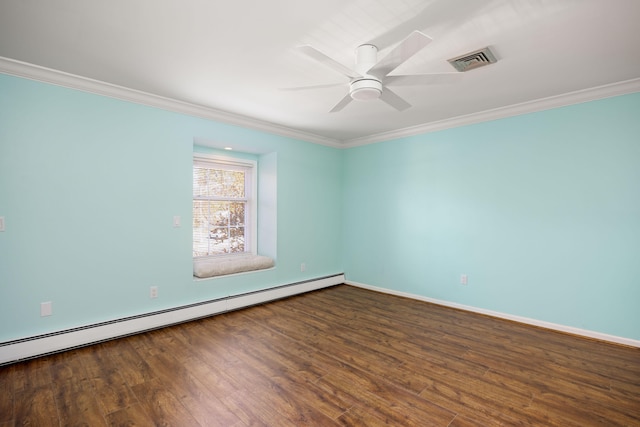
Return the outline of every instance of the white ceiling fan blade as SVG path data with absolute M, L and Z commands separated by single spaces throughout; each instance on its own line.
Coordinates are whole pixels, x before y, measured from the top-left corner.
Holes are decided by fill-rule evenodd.
M 403 111 L 412 106 L 410 104 L 399 96 L 396 93 L 385 87 L 381 94 L 380 99 L 385 102 L 399 111 Z
M 432 39 L 419 31 L 414 31 L 397 46 L 390 51 L 386 56 L 370 69 L 366 72 L 381 79 L 386 76 L 396 68 L 414 55 L 432 41 Z
M 340 111 L 353 100 L 348 92 L 347 95 L 343 98 L 342 98 L 340 102 L 333 107 L 330 111 L 331 113 Z
M 311 46 L 306 45 L 298 47 L 299 51 L 307 56 L 344 75 L 350 78 L 354 78 L 361 77 L 359 74 L 338 62 L 323 53 Z
M 444 84 L 455 83 L 461 81 L 463 77 L 463 73 L 455 72 L 449 73 L 418 74 L 412 75 L 401 75 L 387 76 L 384 80 L 384 84 L 390 86 L 404 86 L 421 85 Z
M 333 84 L 327 84 L 319 85 L 305 86 L 295 87 L 281 88 L 278 90 L 285 91 L 294 91 L 309 90 L 320 89 L 336 87 L 342 86 L 344 87 L 348 86 L 344 83 L 337 83 Z

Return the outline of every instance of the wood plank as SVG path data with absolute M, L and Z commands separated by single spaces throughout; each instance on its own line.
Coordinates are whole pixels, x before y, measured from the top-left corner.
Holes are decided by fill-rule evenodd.
M 144 410 L 149 416 L 154 425 L 179 426 L 190 427 L 188 426 L 200 427 L 201 425 L 189 412 L 182 404 L 171 389 L 167 387 L 156 378 L 143 382 L 133 385 L 132 389 L 138 398 Z
M 151 418 L 144 410 L 140 404 L 136 403 L 111 413 L 106 416 L 106 420 L 109 426 L 117 427 L 128 426 L 150 426 L 154 424 Z
M 469 418 L 463 415 L 458 414 L 447 427 L 491 427 L 506 426 L 510 425 L 495 419 L 484 419 L 480 420 Z
M 323 409 L 331 412 L 330 407 L 342 414 L 343 409 L 326 400 L 331 396 L 320 396 L 319 390 L 315 391 L 313 385 L 301 379 L 297 382 L 288 377 L 285 371 L 275 362 L 266 357 L 259 351 L 254 351 L 254 346 L 259 343 L 244 339 L 241 331 L 223 318 L 215 325 L 219 328 L 226 330 L 232 330 L 234 334 L 233 342 L 227 346 L 226 351 L 237 358 L 238 362 L 234 367 L 225 370 L 224 375 L 230 377 L 245 390 L 249 390 L 254 399 L 259 401 L 260 412 L 256 413 L 253 407 L 252 412 L 262 420 L 270 424 L 279 424 L 287 420 L 295 425 L 332 425 L 331 417 L 323 413 Z M 310 399 L 314 404 L 308 404 Z
M 411 392 L 405 390 L 364 371 L 346 365 L 339 371 L 333 372 L 322 378 L 319 383 L 323 387 L 332 392 L 341 395 L 349 396 L 349 400 L 357 401 L 356 408 L 363 406 L 375 418 L 389 421 L 391 425 L 446 425 L 455 417 L 455 413 L 426 400 Z M 348 411 L 342 418 L 349 416 Z
M 50 384 L 44 386 L 34 387 L 30 387 L 15 394 L 15 402 L 14 406 L 15 420 L 15 425 L 50 426 L 60 426 L 59 419 L 53 391 Z M 29 364 L 31 367 L 36 365 Z
M 239 335 L 239 348 L 233 350 L 247 365 L 252 367 L 263 376 L 265 385 L 276 387 L 281 390 L 286 390 L 287 394 L 295 396 L 295 400 L 324 414 L 334 420 L 349 407 L 350 403 L 345 402 L 333 395 L 326 392 L 315 385 L 316 381 L 326 373 L 318 374 L 314 367 L 303 360 L 298 358 L 296 354 L 288 352 L 282 347 L 275 351 L 271 342 L 263 342 L 260 335 L 249 334 Z
M 51 361 L 51 357 L 43 357 L 22 362 L 19 364 L 19 368 L 16 369 L 16 373 L 14 377 L 14 392 L 33 390 L 45 386 L 49 386 L 52 382 L 50 367 Z
M 58 410 L 58 415 L 61 425 L 88 426 L 103 426 L 107 424 L 95 397 L 91 383 L 87 378 L 72 378 L 64 381 L 57 381 L 54 385 L 56 405 Z
M 270 425 L 254 412 L 260 413 L 263 412 L 256 408 L 256 404 L 251 400 L 251 390 L 246 390 L 236 383 L 227 379 L 223 373 L 218 370 L 215 366 L 212 366 L 197 358 L 184 359 L 184 366 L 197 377 L 205 379 L 204 386 L 236 416 L 241 419 L 242 425 L 253 426 L 265 426 Z
M 129 337 L 118 341 L 117 347 L 107 347 L 105 350 L 112 362 L 117 364 L 119 372 L 126 384 L 130 387 L 150 381 L 155 377 L 153 372 L 145 361 L 130 344 L 136 337 Z
M 103 414 L 106 415 L 125 409 L 138 402 L 120 373 L 119 365 L 110 358 L 107 349 L 109 346 L 108 342 L 88 347 L 85 351 L 86 355 L 83 359 L 83 363 L 87 372 L 87 376 L 93 387 L 96 398 Z
M 55 383 L 62 383 L 71 379 L 78 380 L 87 378 L 87 373 L 82 361 L 86 354 L 86 350 L 79 350 L 78 349 L 55 354 L 54 354 L 49 357 L 49 369 L 51 373 L 51 381 Z
M 13 423 L 14 415 L 14 379 L 16 370 L 15 366 L 8 366 L 0 367 L 0 426 L 4 423 L 6 424 Z
M 240 419 L 206 388 L 200 380 L 184 365 L 170 354 L 171 348 L 167 348 L 168 352 L 162 352 L 147 358 L 147 362 L 154 371 L 159 382 L 177 396 L 181 403 L 202 426 L 212 425 L 214 421 L 219 424 L 231 426 L 239 424 Z

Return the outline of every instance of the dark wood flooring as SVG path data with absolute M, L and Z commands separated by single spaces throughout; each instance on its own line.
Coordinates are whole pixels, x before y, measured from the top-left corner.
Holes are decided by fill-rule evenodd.
M 640 426 L 640 349 L 613 345 L 343 285 L 287 299 L 75 350 L 0 367 L 0 426 L 133 426 L 379 426 L 491 426 L 497 425 L 576 426 Z

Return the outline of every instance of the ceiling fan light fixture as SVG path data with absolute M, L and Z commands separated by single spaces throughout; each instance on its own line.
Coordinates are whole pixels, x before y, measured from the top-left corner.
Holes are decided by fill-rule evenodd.
M 382 92 L 382 85 L 380 81 L 373 79 L 363 79 L 352 82 L 350 85 L 350 95 L 352 99 L 364 101 L 378 99 Z

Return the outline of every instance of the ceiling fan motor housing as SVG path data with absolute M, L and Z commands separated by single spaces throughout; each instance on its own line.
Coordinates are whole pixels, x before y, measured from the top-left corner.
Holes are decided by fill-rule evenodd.
M 356 50 L 356 60 L 355 69 L 359 74 L 364 75 L 377 63 L 377 56 L 378 50 L 376 46 L 368 44 L 360 45 Z
M 353 100 L 370 100 L 379 98 L 382 92 L 382 84 L 380 80 L 373 76 L 367 74 L 367 71 L 373 67 L 377 61 L 377 54 L 378 50 L 376 46 L 368 44 L 360 45 L 356 50 L 356 63 L 355 70 L 364 77 L 353 80 L 350 84 L 350 95 Z

